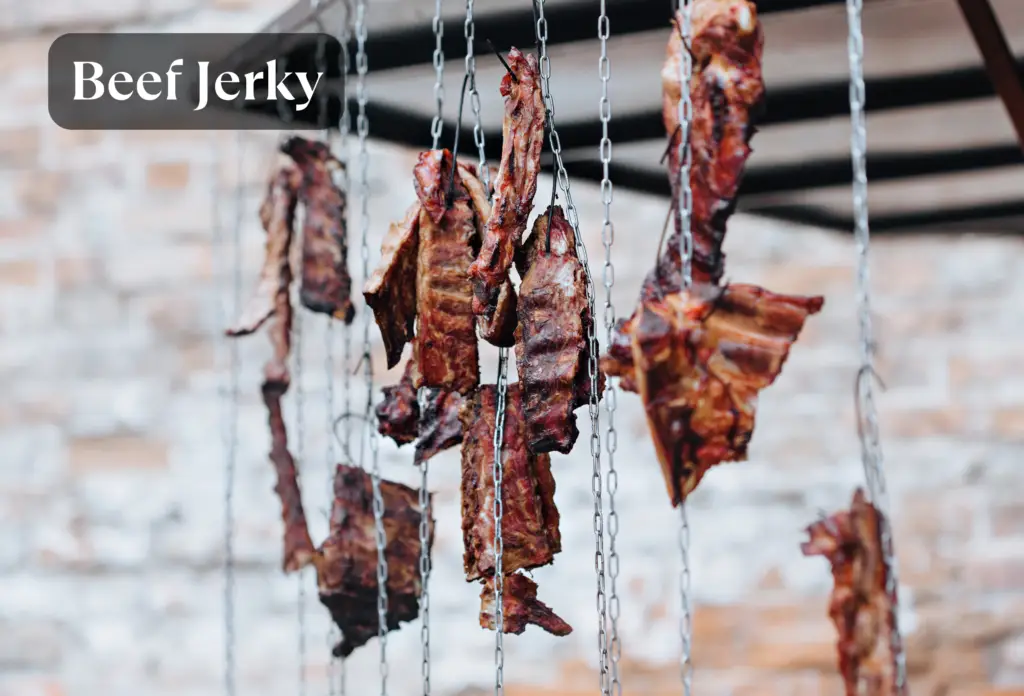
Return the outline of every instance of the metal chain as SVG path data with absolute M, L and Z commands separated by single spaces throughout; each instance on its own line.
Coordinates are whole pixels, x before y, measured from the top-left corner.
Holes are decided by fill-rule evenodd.
M 293 392 L 296 412 L 295 417 L 296 428 L 295 451 L 297 478 L 301 480 L 301 472 L 305 465 L 305 398 L 303 382 L 303 321 L 301 312 L 295 312 L 293 317 L 292 334 L 293 380 Z M 306 632 L 306 594 L 304 573 L 299 572 L 296 579 L 297 587 L 297 610 L 299 667 L 298 696 L 306 696 L 306 669 L 307 655 Z
M 693 66 L 690 50 L 692 38 L 692 0 L 678 0 L 677 8 L 681 19 L 679 30 L 681 42 L 679 74 L 681 95 L 678 107 L 678 116 L 680 127 L 679 160 L 679 199 L 676 203 L 677 217 L 680 224 L 679 245 L 682 289 L 688 290 L 692 283 L 692 259 L 693 249 L 692 226 L 692 211 L 693 205 L 690 175 L 692 152 L 690 140 L 693 115 L 693 108 L 690 91 Z M 691 660 L 692 644 L 692 625 L 690 552 L 690 529 L 685 500 L 680 503 L 680 524 L 678 540 L 681 560 L 680 585 L 681 616 L 679 628 L 682 648 L 680 666 L 684 696 L 690 696 L 692 687 L 693 667 Z
M 431 124 L 432 149 L 438 149 L 443 127 L 444 85 L 444 63 L 443 40 L 444 32 L 442 14 L 442 0 L 436 0 L 435 9 L 432 25 L 435 37 L 435 48 L 433 54 L 433 64 L 435 71 L 434 95 L 436 106 L 436 111 Z
M 387 655 L 387 621 L 388 599 L 387 593 L 388 565 L 386 555 L 387 538 L 383 522 L 384 512 L 384 503 L 381 491 L 381 476 L 375 414 L 373 409 L 374 389 L 374 377 L 372 361 L 371 332 L 371 312 L 363 312 L 363 328 L 362 357 L 366 395 L 365 409 L 366 433 L 370 449 L 376 548 L 378 560 L 376 575 L 378 587 L 377 610 L 378 616 L 379 666 L 381 695 L 386 696 L 388 672 Z M 366 19 L 367 0 L 358 0 L 356 6 L 356 27 L 357 50 L 356 60 L 357 76 L 356 88 L 358 109 L 357 118 L 357 132 L 359 144 L 361 219 L 361 253 L 364 281 L 370 277 L 369 248 L 369 158 L 368 149 L 369 121 L 365 111 L 368 101 L 366 83 L 368 64 L 366 49 L 367 32 Z
M 608 693 L 612 696 L 621 696 L 622 690 L 619 672 L 621 646 L 618 631 L 618 621 L 621 609 L 617 589 L 617 580 L 619 573 L 619 558 L 616 546 L 619 520 L 615 505 L 615 497 L 618 487 L 618 475 L 615 467 L 614 456 L 617 449 L 617 433 L 614 423 L 614 417 L 617 406 L 617 378 L 611 378 L 607 380 L 604 396 L 607 419 L 605 448 L 607 455 L 607 526 L 608 554 L 606 571 L 608 587 L 608 600 L 607 609 L 609 633 L 607 637 L 609 680 Z M 610 36 L 610 21 L 607 13 L 606 0 L 601 0 L 600 14 L 598 22 L 598 37 L 600 41 L 599 75 L 601 82 L 601 95 L 599 105 L 599 115 L 602 127 L 602 136 L 599 146 L 599 154 L 602 165 L 601 196 L 603 206 L 602 241 L 605 251 L 605 260 L 602 273 L 605 291 L 604 322 L 609 346 L 612 341 L 616 316 L 612 293 L 615 277 L 615 271 L 611 255 L 615 232 L 611 216 L 611 205 L 613 197 L 613 187 L 610 175 L 610 166 L 612 158 L 612 142 L 609 136 L 611 109 L 609 97 L 610 63 L 608 55 L 608 40 Z
M 475 36 L 475 25 L 473 15 L 474 0 L 466 0 L 466 15 L 464 25 L 464 32 L 466 43 L 465 74 L 469 76 L 468 88 L 471 108 L 474 119 L 473 137 L 479 156 L 479 163 L 480 177 L 486 191 L 491 195 L 491 189 L 490 174 L 486 164 L 485 139 L 482 123 L 480 98 L 476 83 L 476 69 L 474 48 Z
M 421 621 L 421 642 L 422 652 L 421 669 L 423 696 L 430 696 L 430 607 L 428 586 L 431 572 L 430 533 L 431 502 L 428 486 L 428 468 L 429 460 L 424 460 L 421 465 L 421 477 L 419 493 L 419 503 L 421 515 L 419 530 L 420 553 L 419 564 L 421 587 L 419 610 Z M 426 388 L 419 390 L 420 413 L 423 413 L 426 405 Z
M 504 579 L 503 556 L 504 551 L 502 526 L 503 516 L 503 478 L 502 451 L 504 440 L 505 417 L 507 408 L 506 400 L 508 385 L 508 350 L 502 347 L 499 351 L 499 360 L 496 389 L 496 413 L 494 441 L 494 455 L 492 473 L 494 484 L 494 502 L 493 506 L 495 563 L 494 578 L 495 612 L 495 669 L 495 696 L 503 696 L 504 692 L 503 676 L 504 664 L 504 653 L 503 644 L 504 626 L 503 587 Z
M 590 392 L 589 411 L 591 423 L 590 447 L 592 459 L 592 490 L 594 501 L 595 569 L 597 580 L 596 604 L 598 612 L 598 641 L 600 665 L 599 681 L 602 694 L 608 695 L 608 674 L 607 607 L 605 593 L 604 522 L 602 507 L 602 483 L 598 356 L 599 352 L 595 321 L 588 328 Z M 590 271 L 588 256 L 580 230 L 577 210 L 572 200 L 568 175 L 562 158 L 560 141 L 555 124 L 555 109 L 550 87 L 551 64 L 547 52 L 548 28 L 545 16 L 545 0 L 536 0 L 537 15 L 536 30 L 542 93 L 546 110 L 550 147 L 556 163 L 558 185 L 562 192 L 567 219 L 574 231 L 578 255 L 585 272 L 587 301 L 591 318 L 596 316 L 595 284 Z
M 865 107 L 866 93 L 863 71 L 864 45 L 861 18 L 864 0 L 847 0 L 848 28 L 848 54 L 850 69 L 851 151 L 853 170 L 853 203 L 857 257 L 857 293 L 861 356 L 861 366 L 857 392 L 862 463 L 871 501 L 882 515 L 881 533 L 884 558 L 888 571 L 887 591 L 891 597 L 897 597 L 898 571 L 894 553 L 883 459 L 872 379 L 874 375 L 874 341 L 871 312 L 870 293 L 868 186 L 866 167 L 867 148 Z M 893 611 L 892 651 L 896 662 L 896 693 L 903 693 L 906 685 L 906 663 L 897 613 Z

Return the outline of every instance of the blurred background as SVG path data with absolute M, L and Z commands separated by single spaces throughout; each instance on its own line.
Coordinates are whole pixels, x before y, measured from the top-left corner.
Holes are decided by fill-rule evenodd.
M 242 297 L 255 284 L 265 238 L 255 215 L 280 133 L 63 131 L 51 123 L 46 108 L 46 53 L 56 35 L 79 31 L 256 32 L 289 10 L 283 0 L 140 0 L 5 2 L 0 28 L 0 696 L 210 696 L 223 692 L 225 461 L 233 442 L 228 345 L 220 335 L 234 309 L 232 235 L 238 225 Z M 871 250 L 879 371 L 887 387 L 878 400 L 903 590 L 901 611 L 914 696 L 1005 696 L 1024 693 L 1024 255 L 1020 198 L 1024 182 L 1017 139 L 954 0 L 875 0 L 865 11 L 869 100 L 891 103 L 868 118 L 872 163 L 932 153 L 931 165 L 873 174 L 871 205 L 881 222 Z M 726 238 L 727 278 L 781 292 L 825 295 L 825 310 L 810 319 L 778 382 L 763 393 L 749 462 L 718 466 L 691 499 L 695 693 L 718 696 L 841 694 L 827 600 L 832 581 L 824 560 L 800 556 L 803 528 L 822 512 L 845 507 L 862 476 L 851 398 L 858 359 L 849 186 L 847 106 L 831 109 L 825 82 L 846 81 L 846 10 L 837 4 L 765 16 L 768 94 L 803 95 L 803 116 L 780 117 L 755 137 L 750 190 Z M 241 693 L 282 694 L 327 692 L 328 623 L 310 572 L 298 580 L 280 573 L 280 518 L 259 384 L 269 342 L 254 336 L 240 342 L 236 454 L 236 655 Z M 670 508 L 636 395 L 621 393 L 616 417 L 623 689 L 652 696 L 679 693 L 677 514 Z M 506 638 L 505 685 L 508 696 L 576 696 L 597 691 L 594 546 L 586 417 L 575 453 L 553 457 L 565 549 L 553 566 L 535 571 L 541 598 L 576 628 L 562 640 L 535 629 Z M 627 315 L 654 255 L 668 204 L 656 182 L 663 135 L 645 126 L 660 99 L 657 73 L 668 30 L 655 23 L 643 33 L 612 37 L 613 113 L 637 117 L 617 141 L 615 286 L 617 314 Z M 438 696 L 486 694 L 493 685 L 493 634 L 477 626 L 479 587 L 462 580 L 458 452 L 453 449 L 431 462 L 437 531 L 431 588 L 432 686 Z M 326 531 L 331 415 L 366 399 L 361 380 L 344 377 L 345 331 L 304 312 L 296 379 L 286 407 L 315 539 Z M 371 102 L 419 113 L 422 129 L 371 120 L 370 131 L 392 133 L 369 144 L 371 266 L 386 228 L 414 200 L 410 175 L 417 149 L 429 145 L 433 74 L 429 51 L 368 77 Z M 597 41 L 552 46 L 553 92 L 565 128 L 598 116 Z M 600 191 L 587 177 L 598 143 L 582 138 L 580 155 L 568 155 L 581 224 L 597 278 L 602 265 Z M 388 636 L 391 694 L 420 694 L 420 633 L 415 622 Z M 369 33 L 429 29 L 433 2 L 372 0 Z M 488 155 L 498 155 L 501 66 L 485 54 L 477 59 Z M 344 665 L 348 694 L 378 689 L 375 640 Z M 380 458 L 385 477 L 417 485 L 410 452 L 385 441 Z M 994 2 L 1013 50 L 1024 52 L 1024 4 Z M 446 118 L 453 119 L 464 51 L 447 64 Z M 899 102 L 909 79 L 923 77 L 924 106 Z M 446 32 L 459 38 L 463 7 L 448 1 Z M 350 264 L 358 281 L 360 227 L 353 217 Z M 509 5 L 477 0 L 480 19 Z M 495 372 L 495 353 L 484 351 L 483 379 Z M 950 158 L 959 151 L 989 163 L 986 168 Z M 377 386 L 398 380 L 397 371 L 377 374 Z M 359 352 L 361 317 L 350 335 Z M 779 97 L 767 119 L 790 104 Z M 384 356 L 374 328 L 376 366 Z

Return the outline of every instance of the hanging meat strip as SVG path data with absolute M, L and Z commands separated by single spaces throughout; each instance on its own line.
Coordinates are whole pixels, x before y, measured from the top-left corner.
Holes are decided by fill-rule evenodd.
M 361 468 L 339 465 L 336 470 L 329 536 L 312 559 L 317 571 L 320 600 L 328 609 L 344 638 L 332 649 L 335 657 L 346 657 L 378 634 L 377 602 L 379 587 L 376 574 L 378 561 L 371 476 Z M 380 490 L 384 505 L 383 524 L 386 536 L 385 557 L 388 565 L 386 626 L 388 631 L 396 630 L 401 623 L 414 620 L 418 615 L 418 604 L 422 589 L 419 567 L 420 547 L 419 528 L 423 512 L 419 506 L 418 491 L 395 482 L 380 481 Z M 433 519 L 429 523 L 429 548 L 433 543 Z
M 302 261 L 300 299 L 303 306 L 312 311 L 327 314 L 348 324 L 352 322 L 355 310 L 351 302 L 351 280 L 347 264 L 347 248 L 346 193 L 334 184 L 333 174 L 345 166 L 332 155 L 326 143 L 292 137 L 281 146 L 281 150 L 295 161 L 302 173 L 300 195 L 305 211 L 303 228 Z
M 723 287 L 695 284 L 688 293 L 676 293 L 661 299 L 645 300 L 633 323 L 628 324 L 631 355 L 621 350 L 625 337 L 613 339 L 611 352 L 603 357 L 602 366 L 609 376 L 631 376 L 628 386 L 639 392 L 646 408 L 649 426 L 673 506 L 678 505 L 692 492 L 709 468 L 719 463 L 744 460 L 754 426 L 758 393 L 775 381 L 808 316 L 820 312 L 824 298 L 780 295 L 752 285 L 735 284 Z
M 507 57 L 510 72 L 502 77 L 500 91 L 505 100 L 502 155 L 496 180 L 494 204 L 487 221 L 480 251 L 469 272 L 474 282 L 473 310 L 476 314 L 489 318 L 496 312 L 499 292 L 507 280 L 516 249 L 525 230 L 535 196 L 544 136 L 545 112 L 536 55 L 524 53 L 513 47 Z
M 802 544 L 802 553 L 807 556 L 823 555 L 831 564 L 834 586 L 829 607 L 829 615 L 836 627 L 839 637 L 837 646 L 840 671 L 844 682 L 846 696 L 904 696 L 907 688 L 897 688 L 897 666 L 892 642 L 897 606 L 896 596 L 888 591 L 889 570 L 884 560 L 881 527 L 884 522 L 880 512 L 867 500 L 863 490 L 857 489 L 850 508 L 818 521 L 806 528 L 810 540 Z
M 590 377 L 588 366 L 588 333 L 591 321 L 587 297 L 585 270 L 577 255 L 574 232 L 560 208 L 553 207 L 535 221 L 534 227 L 519 256 L 519 271 L 522 278 L 518 307 L 519 324 L 516 335 L 516 352 L 518 373 L 523 392 L 523 405 L 529 450 L 537 454 L 555 451 L 566 455 L 570 452 L 579 434 L 574 409 L 589 399 Z
M 522 634 L 528 624 L 537 625 L 547 632 L 557 636 L 566 636 L 572 632 L 572 627 L 559 617 L 545 604 L 537 599 L 537 584 L 526 576 L 520 573 L 504 576 L 502 600 L 503 612 L 503 633 Z M 494 577 L 486 578 L 481 596 L 480 626 L 487 629 L 495 630 L 496 619 L 494 586 L 496 581 Z
M 724 255 L 721 251 L 727 220 L 734 210 L 745 164 L 751 152 L 749 143 L 755 131 L 753 123 L 763 107 L 764 87 L 762 72 L 763 34 L 754 3 L 749 0 L 699 0 L 693 4 L 691 53 L 694 68 L 690 86 L 693 118 L 691 129 L 691 171 L 693 253 L 692 273 L 695 281 L 718 283 L 723 273 Z M 679 138 L 680 64 L 683 48 L 680 28 L 681 17 L 676 15 L 661 75 L 663 88 L 663 118 L 669 141 L 668 168 L 674 206 L 679 201 Z M 668 241 L 656 274 L 671 281 L 673 289 L 678 289 L 681 264 L 679 253 L 680 219 L 677 215 L 675 232 Z
M 374 313 L 375 320 L 381 332 L 386 354 L 388 369 L 395 367 L 400 360 L 404 346 L 415 336 L 415 322 L 417 311 L 416 269 L 419 240 L 419 219 L 422 208 L 419 202 L 410 206 L 402 220 L 391 224 L 381 246 L 381 260 L 364 287 L 364 299 Z
M 457 179 L 452 186 L 451 153 L 445 149 L 422 153 L 414 170 L 418 195 L 422 196 L 419 223 L 419 245 L 416 280 L 417 284 L 418 322 L 414 347 L 420 380 L 414 385 L 438 388 L 465 394 L 473 390 L 479 382 L 478 349 L 475 318 L 472 308 L 472 287 L 467 274 L 473 259 L 472 244 L 476 233 L 470 196 Z M 448 204 L 438 206 L 436 191 L 443 193 Z
M 297 168 L 289 162 L 285 161 L 279 165 L 269 181 L 264 199 L 259 210 L 259 217 L 266 233 L 265 256 L 257 288 L 233 327 L 226 331 L 227 336 L 241 336 L 254 333 L 273 315 L 280 295 L 284 293 L 284 302 L 288 302 L 287 296 L 292 279 L 289 261 L 289 251 L 293 237 L 294 218 L 301 176 Z
M 418 426 L 420 418 L 420 410 L 417 398 L 417 391 L 414 385 L 416 369 L 415 361 L 410 359 L 407 363 L 401 379 L 396 385 L 382 387 L 383 398 L 375 408 L 379 432 L 382 436 L 389 437 L 399 446 L 414 442 L 418 435 Z

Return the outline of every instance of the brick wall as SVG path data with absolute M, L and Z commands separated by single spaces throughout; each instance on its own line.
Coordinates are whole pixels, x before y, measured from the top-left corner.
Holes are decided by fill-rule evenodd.
M 277 2 L 142 0 L 107 3 L 17 3 L 0 21 L 0 375 L 0 696 L 212 695 L 221 691 L 222 530 L 226 347 L 218 336 L 231 292 L 230 272 L 212 240 L 215 218 L 231 227 L 238 148 L 243 148 L 243 290 L 248 293 L 260 261 L 262 238 L 254 213 L 275 134 L 65 133 L 49 123 L 45 102 L 45 54 L 54 35 L 86 25 L 249 29 L 277 12 Z M 874 268 L 881 372 L 889 388 L 879 401 L 904 587 L 911 681 L 915 696 L 992 696 L 1024 693 L 1024 369 L 1019 305 L 1024 298 L 1024 250 L 1018 238 L 922 237 L 876 242 Z M 778 383 L 764 394 L 750 461 L 716 469 L 692 501 L 696 692 L 718 696 L 838 694 L 831 629 L 825 614 L 829 577 L 822 560 L 800 557 L 801 530 L 819 511 L 842 507 L 861 478 L 850 398 L 856 359 L 851 243 L 834 234 L 740 217 L 732 225 L 728 246 L 731 278 L 790 292 L 824 293 L 827 308 L 812 320 Z M 266 340 L 242 341 L 237 480 L 237 657 L 243 690 L 282 694 L 298 688 L 298 583 L 278 573 L 280 531 L 258 385 Z M 652 696 L 677 693 L 676 517 L 667 505 L 635 396 L 623 395 L 619 415 L 622 672 L 626 690 Z M 584 432 L 577 453 L 554 462 L 566 549 L 553 567 L 536 571 L 543 598 L 577 628 L 571 638 L 555 639 L 535 630 L 507 640 L 506 681 L 509 696 L 575 696 L 596 690 L 590 479 Z M 457 453 L 449 452 L 432 466 L 438 522 L 433 600 L 433 692 L 443 695 L 487 693 L 492 675 L 492 635 L 476 627 L 477 587 L 461 580 Z M 307 316 L 301 326 L 304 481 L 316 537 L 324 532 L 328 459 L 325 323 Z M 617 304 L 624 314 L 653 255 L 665 202 L 619 192 L 615 204 L 618 233 Z M 370 205 L 374 236 L 409 203 L 411 153 L 374 145 Z M 419 633 L 414 625 L 390 636 L 391 694 L 419 693 Z M 309 692 L 324 693 L 327 622 L 305 576 Z M 352 658 L 346 670 L 350 694 L 377 689 L 374 646 Z M 600 257 L 596 190 L 577 184 L 574 192 L 595 259 Z M 408 453 L 385 446 L 380 459 L 386 476 L 415 483 Z M 333 333 L 335 411 L 344 408 L 343 333 Z

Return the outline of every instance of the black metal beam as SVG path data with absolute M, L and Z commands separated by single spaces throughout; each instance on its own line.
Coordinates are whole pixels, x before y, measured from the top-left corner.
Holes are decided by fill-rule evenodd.
M 1024 199 L 996 203 L 877 215 L 871 216 L 870 227 L 872 233 L 889 234 L 915 232 L 930 234 L 946 231 L 951 232 L 961 232 L 963 224 L 980 228 L 982 223 L 1006 219 L 1007 224 L 997 227 L 987 227 L 984 231 L 1008 234 L 1024 234 Z M 852 233 L 853 224 L 852 216 L 836 213 L 819 207 L 794 205 L 772 205 L 746 208 L 745 213 L 802 224 Z
M 917 153 L 896 152 L 890 153 L 868 153 L 868 178 L 872 181 L 888 181 L 933 175 L 957 173 L 1024 164 L 1024 155 L 1017 144 Z M 745 196 L 773 194 L 851 184 L 852 170 L 849 157 L 836 157 L 816 161 L 770 166 L 751 167 L 745 174 L 739 194 Z M 610 172 L 614 184 L 623 188 L 666 196 L 670 194 L 666 173 L 659 167 L 644 168 L 613 163 Z M 591 181 L 601 181 L 603 171 L 601 163 L 595 160 L 566 162 L 567 171 L 576 178 Z
M 435 37 L 429 22 L 417 26 L 369 35 L 366 44 L 369 71 L 376 71 L 430 64 L 435 46 Z M 533 46 L 535 41 L 535 18 L 530 8 L 482 13 L 475 17 L 475 34 L 474 51 L 477 56 L 490 51 L 484 39 L 489 38 L 500 48 Z M 592 0 L 576 0 L 547 6 L 544 13 L 549 27 L 548 46 L 596 39 L 599 5 Z M 661 29 L 668 30 L 672 4 L 666 0 L 607 0 L 607 10 L 614 37 Z M 840 4 L 844 0 L 759 0 L 758 13 L 765 14 L 798 10 L 828 4 Z M 441 44 L 447 61 L 465 58 L 466 46 L 462 24 L 449 21 Z M 354 66 L 355 42 L 349 45 L 353 58 L 350 64 Z

